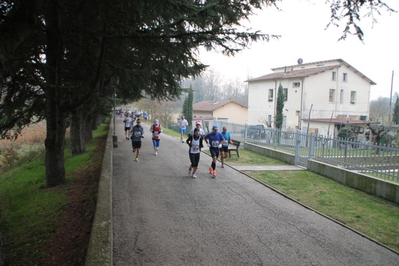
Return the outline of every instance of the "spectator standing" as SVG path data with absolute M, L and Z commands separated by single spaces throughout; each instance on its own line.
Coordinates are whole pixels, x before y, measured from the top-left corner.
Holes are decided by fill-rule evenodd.
M 221 154 L 221 168 L 224 168 L 224 158 L 225 160 L 228 156 L 228 145 L 232 143 L 230 135 L 230 132 L 228 132 L 226 127 L 223 127 L 222 130 L 221 134 L 222 134 L 225 140 L 225 141 L 222 145 L 221 150 L 220 148 Z
M 224 137 L 223 136 L 219 131 L 218 133 L 218 127 L 219 126 L 215 125 L 212 128 L 212 132 L 208 133 L 205 137 L 205 140 L 208 140 L 208 145 L 209 149 L 212 159 L 211 167 L 209 169 L 209 173 L 213 176 L 211 177 L 216 178 L 216 163 L 217 159 L 219 156 L 219 152 L 222 145 L 225 141 Z
M 181 136 L 181 142 L 184 143 L 184 136 L 186 132 L 186 128 L 188 124 L 188 121 L 186 120 L 184 115 L 182 115 L 178 122 L 178 124 Z
M 131 127 L 133 126 L 134 120 L 128 112 L 127 114 L 126 112 L 125 117 L 123 121 L 125 123 L 124 127 L 125 131 L 125 136 L 128 141 L 129 139 L 129 135 Z
M 192 178 L 196 179 L 197 177 L 195 173 L 196 173 L 200 159 L 200 154 L 203 147 L 203 138 L 204 137 L 199 134 L 199 129 L 195 128 L 194 131 L 193 135 L 189 135 L 188 139 L 186 141 L 190 148 L 189 149 L 189 156 L 191 164 L 190 164 L 188 173 Z
M 141 120 L 137 118 L 136 125 L 131 128 L 130 134 L 132 143 L 133 153 L 137 152 L 136 153 L 136 156 L 135 161 L 139 162 L 139 157 L 141 146 L 141 139 L 144 138 L 144 130 L 142 126 L 141 125 Z
M 160 135 L 162 132 L 162 125 L 160 124 L 158 119 L 155 119 L 154 123 L 150 128 L 151 133 L 152 131 L 152 138 L 154 151 L 154 155 L 157 156 L 158 154 L 160 142 Z

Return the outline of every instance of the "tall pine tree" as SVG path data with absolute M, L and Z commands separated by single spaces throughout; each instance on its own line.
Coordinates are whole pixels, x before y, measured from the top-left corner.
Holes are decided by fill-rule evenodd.
M 184 101 L 183 105 L 183 109 L 182 112 L 186 119 L 188 123 L 188 132 L 192 127 L 192 115 L 193 107 L 192 109 L 193 103 L 193 91 L 191 87 L 191 85 L 189 91 L 188 89 L 188 94 Z
M 277 102 L 275 120 L 275 127 L 279 129 L 283 128 L 282 127 L 283 121 L 283 116 L 284 98 L 284 94 L 282 84 L 281 86 L 281 82 L 278 89 Z
M 397 95 L 397 99 L 396 99 L 393 111 L 393 115 L 392 120 L 393 123 L 398 125 L 399 123 L 399 95 Z

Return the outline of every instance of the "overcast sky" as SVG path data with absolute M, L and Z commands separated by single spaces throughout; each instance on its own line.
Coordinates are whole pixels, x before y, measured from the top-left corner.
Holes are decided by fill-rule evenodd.
M 297 59 L 302 58 L 304 63 L 334 59 L 342 59 L 351 65 L 376 83 L 371 90 L 371 100 L 381 97 L 390 97 L 392 72 L 394 70 L 393 93 L 399 92 L 399 13 L 391 14 L 383 9 L 381 15 L 376 17 L 378 23 L 372 24 L 371 18 L 362 18 L 361 25 L 364 35 L 363 43 L 355 36 L 350 36 L 344 41 L 337 41 L 342 34 L 343 27 L 330 27 L 325 29 L 330 17 L 329 5 L 321 0 L 284 0 L 277 5 L 283 10 L 279 11 L 271 8 L 260 11 L 257 16 L 251 17 L 250 26 L 254 29 L 259 29 L 262 33 L 282 35 L 281 39 L 268 42 L 256 43 L 249 48 L 232 58 L 224 56 L 216 52 L 201 52 L 201 59 L 204 64 L 208 64 L 215 71 L 227 78 L 233 78 L 238 77 L 244 81 L 249 77 L 258 77 L 272 72 L 271 68 L 280 67 L 297 64 Z M 399 11 L 399 0 L 384 0 L 390 7 Z

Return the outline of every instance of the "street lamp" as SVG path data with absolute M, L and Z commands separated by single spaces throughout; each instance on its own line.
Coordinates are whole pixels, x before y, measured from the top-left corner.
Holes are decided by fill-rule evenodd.
M 345 154 L 344 159 L 345 165 L 347 168 L 346 160 L 347 162 L 347 152 L 348 148 L 349 134 L 349 126 L 348 128 L 349 121 L 349 117 L 347 114 L 346 121 L 346 134 L 345 149 Z
M 115 131 L 116 127 L 116 123 L 115 119 L 116 115 L 116 86 L 114 86 L 114 104 L 113 121 L 113 147 L 118 147 L 117 138 Z
M 313 105 L 312 103 L 309 111 L 308 122 L 307 128 L 306 141 L 306 147 L 308 147 L 308 143 L 309 139 L 308 141 L 309 135 L 308 137 L 310 124 L 311 113 Z

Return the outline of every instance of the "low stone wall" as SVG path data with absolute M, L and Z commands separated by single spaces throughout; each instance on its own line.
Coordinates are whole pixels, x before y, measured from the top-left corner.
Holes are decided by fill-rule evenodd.
M 111 121 L 108 133 L 106 148 L 104 155 L 100 180 L 99 185 L 95 215 L 92 227 L 88 250 L 86 257 L 85 266 L 108 266 L 113 265 L 113 249 L 112 242 L 113 238 L 112 227 L 112 187 L 113 165 L 113 143 L 114 139 L 112 134 L 114 127 Z
M 295 164 L 295 156 L 292 154 L 282 152 L 267 148 L 267 147 L 256 145 L 257 144 L 244 143 L 244 149 L 252 151 L 284 162 L 293 165 Z
M 334 180 L 349 187 L 356 189 L 375 196 L 383 198 L 396 203 L 399 203 L 399 184 L 375 178 L 353 171 L 313 160 L 308 160 L 307 167 L 308 170 Z M 261 146 L 245 143 L 244 148 L 251 151 L 276 159 L 293 165 L 295 161 L 295 157 L 294 155 L 278 151 Z
M 327 177 L 347 186 L 364 192 L 372 195 L 386 199 L 393 202 L 399 203 L 399 184 L 375 178 L 353 171 L 319 162 L 314 160 L 308 160 L 307 168 L 308 170 L 321 175 Z

